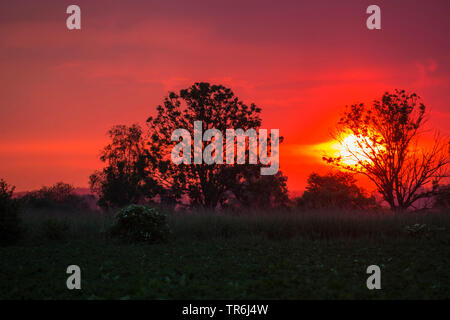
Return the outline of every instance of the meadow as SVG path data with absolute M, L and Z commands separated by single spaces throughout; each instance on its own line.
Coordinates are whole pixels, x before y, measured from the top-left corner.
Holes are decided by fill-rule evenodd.
M 107 237 L 104 232 L 112 222 L 112 213 L 82 212 L 34 211 L 21 214 L 25 227 L 24 238 L 17 245 L 0 248 L 0 299 L 450 299 L 450 276 L 448 270 L 450 263 L 450 212 L 433 212 L 394 214 L 327 210 L 322 211 L 250 212 L 212 212 L 204 211 L 168 213 L 168 220 L 172 233 L 167 243 L 153 244 L 126 244 Z M 66 286 L 66 267 L 73 264 L 80 266 L 82 277 L 82 290 L 68 290 Z M 368 290 L 366 286 L 366 267 L 374 264 L 381 267 L 381 290 Z

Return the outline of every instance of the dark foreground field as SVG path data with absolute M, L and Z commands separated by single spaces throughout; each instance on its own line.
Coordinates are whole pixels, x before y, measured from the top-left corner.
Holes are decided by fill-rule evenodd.
M 165 244 L 145 245 L 123 244 L 104 237 L 102 232 L 111 219 L 97 214 L 74 215 L 44 214 L 58 217 L 67 223 L 69 229 L 63 235 L 42 230 L 43 214 L 28 214 L 24 219 L 27 224 L 27 235 L 20 244 L 0 249 L 0 299 L 450 299 L 450 221 L 448 213 L 400 216 L 368 215 L 334 212 L 325 213 L 231 216 L 212 216 L 208 214 L 170 215 L 170 225 L 173 231 L 172 240 Z M 71 290 L 66 289 L 66 267 L 73 264 L 80 266 L 82 273 L 82 290 Z M 366 286 L 366 267 L 373 264 L 381 266 L 381 290 L 368 290 Z

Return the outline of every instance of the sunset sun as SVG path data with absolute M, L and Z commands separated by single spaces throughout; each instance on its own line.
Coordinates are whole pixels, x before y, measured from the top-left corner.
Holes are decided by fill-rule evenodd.
M 360 162 L 372 162 L 370 156 L 375 149 L 375 152 L 379 152 L 383 148 L 380 146 L 370 147 L 370 142 L 365 140 L 363 137 L 352 134 L 347 134 L 331 144 L 330 148 L 335 157 L 342 157 L 342 162 L 346 165 L 353 166 Z

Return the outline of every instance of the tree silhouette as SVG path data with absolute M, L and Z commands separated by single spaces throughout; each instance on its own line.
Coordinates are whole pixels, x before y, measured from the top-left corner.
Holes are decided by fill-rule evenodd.
M 152 162 L 155 166 L 154 176 L 166 191 L 166 196 L 171 196 L 175 201 L 184 195 L 188 196 L 193 206 L 200 206 L 214 208 L 223 198 L 225 193 L 231 191 L 236 195 L 240 193 L 242 185 L 252 183 L 260 178 L 260 164 L 249 164 L 249 160 L 252 150 L 245 146 L 245 164 L 194 164 L 174 164 L 171 160 L 171 150 L 178 141 L 171 142 L 171 135 L 174 130 L 182 128 L 188 130 L 194 137 L 194 121 L 201 121 L 203 131 L 214 128 L 220 131 L 225 140 L 226 130 L 239 128 L 244 130 L 253 129 L 257 130 L 261 126 L 260 109 L 254 104 L 246 105 L 235 96 L 232 90 L 221 85 L 211 85 L 207 83 L 196 83 L 190 87 L 182 90 L 178 93 L 170 92 L 164 101 L 163 105 L 158 106 L 156 117 L 149 117 L 147 121 L 149 128 L 149 152 L 152 156 Z M 192 160 L 196 151 L 192 140 L 191 154 Z M 223 156 L 224 160 L 228 151 L 225 147 Z M 202 151 L 205 144 L 202 140 Z
M 336 172 L 331 172 L 325 175 L 320 175 L 316 173 L 310 174 L 307 181 L 307 186 L 303 196 L 297 199 L 297 206 L 302 207 L 315 209 L 326 208 L 355 209 L 359 209 L 376 208 L 376 202 L 374 197 L 369 197 L 362 188 L 359 188 L 356 184 L 356 180 L 352 173 L 338 171 Z
M 408 94 L 403 90 L 396 90 L 393 94 L 386 92 L 380 101 L 375 101 L 371 107 L 367 107 L 363 104 L 353 105 L 349 107 L 338 123 L 336 138 L 345 150 L 345 156 L 325 156 L 324 160 L 331 164 L 344 169 L 367 176 L 375 185 L 385 200 L 393 210 L 404 210 L 414 205 L 417 200 L 431 196 L 434 192 L 433 188 L 425 190 L 425 186 L 431 183 L 436 186 L 443 177 L 447 176 L 446 170 L 450 159 L 449 155 L 448 142 L 444 141 L 436 133 L 434 145 L 428 150 L 419 147 L 418 139 L 424 131 L 426 107 L 415 93 Z M 345 144 L 345 139 L 349 134 L 353 136 L 352 145 Z
M 118 125 L 109 130 L 108 134 L 111 139 L 111 143 L 106 146 L 101 153 L 100 158 L 102 162 L 106 163 L 106 167 L 90 176 L 90 182 L 91 190 L 100 196 L 98 204 L 103 208 L 114 207 L 122 207 L 129 204 L 147 201 L 157 194 L 159 189 L 156 181 L 152 178 L 150 161 L 151 157 L 148 152 L 143 134 L 142 129 L 139 125 L 135 124 L 130 126 Z

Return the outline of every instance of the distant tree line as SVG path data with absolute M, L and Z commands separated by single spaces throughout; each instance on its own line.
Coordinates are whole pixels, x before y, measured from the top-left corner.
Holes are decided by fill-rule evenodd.
M 81 195 L 76 193 L 74 187 L 68 183 L 59 182 L 49 187 L 44 186 L 38 190 L 28 192 L 17 198 L 20 206 L 26 209 L 39 210 L 51 210 L 74 211 L 84 211 L 92 209 L 92 203 L 96 198 L 92 195 Z

